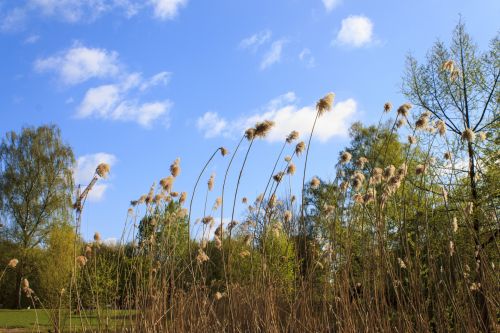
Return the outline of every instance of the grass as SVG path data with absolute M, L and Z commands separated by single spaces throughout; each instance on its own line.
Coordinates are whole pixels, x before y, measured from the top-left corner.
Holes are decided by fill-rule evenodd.
M 25 332 L 31 332 L 36 327 L 37 317 L 38 315 L 38 322 L 41 330 L 46 331 L 52 328 L 48 314 L 42 310 L 24 309 L 26 310 L 0 310 L 0 332 L 8 331 Z M 78 330 L 82 325 L 82 320 L 86 329 L 91 328 L 100 328 L 102 329 L 106 327 L 112 331 L 117 331 L 127 325 L 130 317 L 130 311 L 124 310 L 104 310 L 101 314 L 101 318 L 108 318 L 107 325 L 105 321 L 100 323 L 96 311 L 87 311 L 77 314 L 72 314 L 72 326 Z M 69 318 L 67 318 L 63 325 L 63 331 L 69 330 Z

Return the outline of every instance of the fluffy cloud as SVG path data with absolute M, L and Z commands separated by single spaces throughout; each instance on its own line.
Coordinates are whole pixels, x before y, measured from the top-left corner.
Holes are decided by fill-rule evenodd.
M 88 1 L 74 0 L 29 0 L 28 5 L 34 9 L 41 12 L 44 16 L 53 16 L 68 22 L 78 22 L 85 18 L 89 18 L 92 19 L 98 16 L 112 7 L 112 3 L 104 0 L 92 0 Z
M 272 32 L 269 30 L 264 30 L 244 39 L 238 44 L 241 49 L 246 49 L 251 50 L 251 52 L 255 54 L 261 47 L 267 44 L 270 44 L 268 49 L 263 55 L 259 54 L 259 56 L 262 56 L 260 64 L 260 69 L 263 70 L 279 62 L 281 59 L 283 48 L 287 41 L 286 39 L 279 39 L 271 41 Z
M 262 45 L 269 41 L 272 35 L 271 31 L 267 30 L 265 30 L 244 39 L 239 44 L 240 48 L 247 49 L 251 49 L 255 52 Z
M 93 78 L 106 79 L 112 79 L 111 83 L 99 85 L 88 89 L 77 108 L 76 117 L 81 118 L 93 117 L 95 118 L 124 121 L 133 121 L 144 127 L 149 127 L 155 121 L 162 118 L 164 125 L 168 126 L 168 113 L 173 103 L 169 100 L 142 102 L 141 100 L 144 94 L 153 87 L 160 85 L 166 85 L 171 77 L 171 73 L 164 71 L 158 73 L 149 78 L 143 78 L 141 72 L 128 73 L 124 70 L 125 66 L 120 63 L 116 52 L 103 49 L 87 47 L 79 43 L 75 43 L 72 48 L 49 57 L 36 60 L 34 67 L 37 72 L 54 72 L 62 83 L 69 85 L 76 85 Z
M 121 83 L 103 85 L 91 88 L 87 91 L 77 110 L 77 117 L 82 118 L 93 117 L 103 119 L 126 121 L 134 121 L 144 127 L 149 127 L 152 122 L 162 117 L 166 125 L 168 125 L 168 113 L 173 104 L 168 100 L 142 103 L 134 96 L 137 92 L 142 91 L 158 84 L 165 84 L 168 76 L 168 72 L 161 72 L 144 81 L 138 73 L 130 74 Z
M 154 11 L 155 17 L 163 20 L 170 19 L 174 18 L 178 13 L 179 9 L 187 4 L 187 0 L 152 0 L 151 2 L 154 7 Z
M 364 16 L 356 16 L 352 15 L 342 20 L 341 24 L 341 28 L 337 35 L 336 42 L 342 45 L 346 45 L 354 47 L 360 47 L 368 44 L 372 42 L 373 38 L 373 23 L 368 17 Z
M 15 8 L 10 11 L 4 15 L 0 16 L 0 31 L 5 32 L 10 32 L 22 29 L 25 23 L 27 13 L 24 8 Z
M 280 40 L 274 41 L 271 45 L 271 46 L 267 53 L 264 55 L 260 65 L 260 69 L 263 70 L 280 61 L 282 53 L 283 48 L 284 44 L 285 46 L 286 40 L 282 39 Z
M 206 112 L 202 117 L 198 118 L 196 124 L 198 129 L 204 133 L 205 138 L 210 138 L 218 136 L 225 131 L 227 126 L 227 122 L 223 119 L 219 117 L 219 115 L 215 112 Z
M 75 43 L 71 48 L 61 53 L 45 58 L 40 58 L 35 61 L 34 68 L 39 72 L 55 72 L 61 81 L 66 84 L 72 85 L 84 82 L 92 78 L 107 78 L 115 76 L 119 73 L 118 53 L 111 52 L 104 49 L 94 48 L 89 48 L 79 43 Z
M 263 111 L 248 117 L 244 117 L 231 121 L 223 119 L 216 114 L 206 114 L 197 120 L 203 123 L 203 119 L 214 119 L 219 123 L 225 124 L 216 131 L 210 133 L 210 136 L 233 136 L 243 132 L 247 128 L 252 126 L 257 122 L 268 119 L 274 121 L 275 125 L 266 138 L 269 142 L 283 141 L 292 130 L 297 130 L 304 139 L 309 131 L 310 133 L 316 113 L 315 105 L 303 106 L 298 106 L 297 99 L 293 92 L 289 92 L 270 101 Z M 323 115 L 317 123 L 315 129 L 314 138 L 324 143 L 335 136 L 347 136 L 349 126 L 357 112 L 357 104 L 355 100 L 351 98 L 346 100 L 335 102 L 332 111 Z M 208 137 L 206 130 L 211 128 L 207 126 L 202 128 L 198 127 Z
M 40 38 L 40 36 L 35 34 L 36 35 L 31 35 L 27 37 L 24 41 L 25 44 L 35 44 Z
M 331 11 L 341 3 L 341 0 L 322 0 L 323 3 L 327 12 L 329 12 Z
M 30 17 L 36 15 L 53 18 L 59 21 L 70 23 L 91 22 L 108 13 L 116 13 L 129 18 L 136 15 L 143 10 L 152 8 L 154 17 L 160 20 L 170 20 L 177 16 L 180 8 L 187 5 L 188 0 L 151 0 L 147 1 L 143 0 L 18 0 L 12 2 L 13 6 L 0 18 L 0 30 L 5 31 L 19 30 L 28 22 Z
M 100 152 L 100 153 L 86 155 L 80 156 L 77 160 L 76 167 L 73 172 L 74 180 L 76 185 L 81 185 L 83 189 L 89 184 L 93 177 L 97 166 L 101 163 L 107 163 L 112 167 L 117 161 L 116 157 L 112 154 Z M 87 200 L 96 202 L 102 200 L 105 193 L 109 186 L 109 181 L 106 179 L 100 179 L 98 183 L 93 188 L 89 193 Z

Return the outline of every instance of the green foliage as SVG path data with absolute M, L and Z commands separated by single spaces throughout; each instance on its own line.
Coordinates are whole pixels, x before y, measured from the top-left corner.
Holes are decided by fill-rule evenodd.
M 3 140 L 0 146 L 0 205 L 2 212 L 10 222 L 9 226 L 11 230 L 10 234 L 14 240 L 20 243 L 24 249 L 30 248 L 42 243 L 49 231 L 51 225 L 57 221 L 68 221 L 73 187 L 72 170 L 74 159 L 72 149 L 62 142 L 60 131 L 56 126 L 43 126 L 36 128 L 23 128 L 22 133 L 9 132 Z
M 39 265 L 39 274 L 40 284 L 38 292 L 45 307 L 51 309 L 60 307 L 61 303 L 65 298 L 60 297 L 69 289 L 71 273 L 74 266 L 75 259 L 74 254 L 74 249 L 76 237 L 72 227 L 68 225 L 62 225 L 51 228 L 46 243 L 46 249 Z

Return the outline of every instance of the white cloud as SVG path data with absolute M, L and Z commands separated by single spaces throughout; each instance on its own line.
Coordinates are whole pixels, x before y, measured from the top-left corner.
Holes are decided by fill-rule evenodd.
M 304 48 L 299 54 L 299 60 L 304 63 L 306 67 L 311 68 L 315 66 L 315 59 L 311 52 L 308 48 Z
M 132 95 L 138 91 L 142 91 L 160 83 L 166 83 L 165 76 L 165 72 L 161 72 L 146 80 L 142 79 L 139 73 L 134 73 L 127 76 L 121 83 L 102 85 L 89 89 L 77 109 L 77 117 L 81 118 L 94 117 L 104 119 L 136 122 L 142 126 L 147 127 L 151 126 L 152 122 L 162 117 L 166 126 L 168 123 L 168 113 L 174 103 L 168 100 L 142 103 Z
M 51 71 L 56 73 L 64 84 L 72 85 L 84 82 L 92 78 L 107 78 L 115 76 L 119 73 L 118 53 L 97 48 L 89 48 L 79 43 L 75 43 L 71 48 L 66 51 L 50 57 L 37 59 L 34 65 L 35 69 L 39 72 L 44 72 Z
M 256 52 L 259 47 L 269 41 L 271 37 L 272 33 L 270 30 L 265 30 L 244 39 L 239 44 L 240 48 L 246 49 L 250 49 L 254 52 Z
M 36 35 L 31 35 L 27 37 L 24 41 L 24 44 L 33 44 L 37 42 L 40 38 L 40 36 L 35 34 Z
M 314 105 L 304 106 L 298 106 L 296 96 L 293 92 L 289 92 L 270 101 L 263 111 L 248 117 L 243 117 L 232 121 L 228 121 L 215 114 L 217 122 L 226 124 L 218 130 L 214 132 L 212 136 L 233 136 L 242 133 L 245 129 L 255 125 L 255 123 L 266 119 L 274 121 L 275 125 L 266 138 L 269 142 L 283 141 L 292 130 L 297 130 L 304 139 L 310 131 L 316 114 L 316 110 Z M 354 99 L 350 98 L 345 100 L 334 103 L 333 109 L 322 116 L 317 122 L 314 134 L 314 138 L 324 143 L 335 136 L 344 136 L 348 135 L 348 129 L 356 114 L 357 110 L 357 104 Z M 206 114 L 200 119 L 205 118 Z
M 84 118 L 96 114 L 96 115 L 104 118 L 107 115 L 112 112 L 112 108 L 117 104 L 121 97 L 120 89 L 118 85 L 109 84 L 111 85 L 104 85 L 93 88 L 91 88 L 87 91 L 78 111 L 78 116 Z
M 77 43 L 68 50 L 47 58 L 39 59 L 35 62 L 35 69 L 40 72 L 54 71 L 62 82 L 71 85 L 79 84 L 93 78 L 113 78 L 112 83 L 104 84 L 88 89 L 77 108 L 76 117 L 81 118 L 93 117 L 103 119 L 135 122 L 144 127 L 149 127 L 153 122 L 162 118 L 164 126 L 169 126 L 168 112 L 172 106 L 172 102 L 168 100 L 143 102 L 139 99 L 148 90 L 159 85 L 166 85 L 171 77 L 171 73 L 164 71 L 158 73 L 149 78 L 143 78 L 140 72 L 126 73 L 123 66 L 118 60 L 118 54 L 113 51 L 109 51 L 105 49 L 89 48 Z
M 46 16 L 53 16 L 70 23 L 78 22 L 84 19 L 88 20 L 92 20 L 113 7 L 111 2 L 103 0 L 91 0 L 87 1 L 77 0 L 29 0 L 28 5 L 37 11 L 39 11 Z
M 151 0 L 151 3 L 154 7 L 154 15 L 158 18 L 164 20 L 171 19 L 177 16 L 179 9 L 187 4 L 187 0 Z
M 224 119 L 220 118 L 216 112 L 206 112 L 203 116 L 198 118 L 196 124 L 198 129 L 204 133 L 204 138 L 210 138 L 218 136 L 226 129 L 227 123 Z
M 96 167 L 101 163 L 107 163 L 111 167 L 116 163 L 117 159 L 114 155 L 107 153 L 100 152 L 100 153 L 86 155 L 80 156 L 77 160 L 76 167 L 73 172 L 74 180 L 76 185 L 81 185 L 83 190 L 90 182 L 94 175 Z M 87 199 L 94 202 L 99 201 L 103 198 L 106 191 L 109 186 L 109 181 L 106 179 L 101 179 L 95 185 L 89 193 Z
M 341 24 L 341 28 L 337 35 L 336 42 L 342 45 L 346 45 L 354 47 L 360 47 L 368 44 L 372 42 L 373 38 L 373 23 L 368 17 L 364 16 L 358 16 L 352 15 L 342 20 Z
M 160 85 L 165 85 L 169 82 L 171 75 L 171 73 L 165 71 L 157 74 L 141 83 L 140 88 L 141 91 L 144 91 L 155 86 Z
M 336 7 L 343 1 L 341 0 L 322 0 L 323 3 L 327 12 L 329 12 L 333 10 Z
M 26 10 L 23 8 L 14 8 L 9 12 L 1 17 L 0 18 L 0 31 L 7 32 L 12 31 L 16 31 L 22 29 L 25 23 L 26 17 Z
M 8 13 L 0 17 L 0 31 L 10 31 L 21 30 L 30 20 L 31 16 L 42 16 L 60 21 L 74 24 L 84 22 L 91 22 L 109 13 L 122 15 L 127 18 L 133 17 L 143 10 L 153 8 L 154 17 L 160 20 L 165 20 L 172 19 L 177 16 L 180 8 L 187 5 L 188 0 L 79 0 L 17 0 L 11 2 L 15 5 Z
M 282 39 L 273 42 L 270 48 L 263 58 L 260 65 L 260 69 L 263 70 L 274 64 L 280 62 L 281 58 L 283 47 L 286 42 L 286 40 Z

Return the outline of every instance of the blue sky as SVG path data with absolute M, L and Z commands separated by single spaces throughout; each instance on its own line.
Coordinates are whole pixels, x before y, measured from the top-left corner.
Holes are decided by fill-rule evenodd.
M 78 161 L 75 174 L 77 182 L 85 184 L 89 181 L 96 164 L 104 160 L 112 165 L 111 175 L 94 190 L 84 212 L 82 228 L 85 238 L 99 231 L 104 238 L 119 238 L 125 220 L 129 201 L 147 193 L 152 183 L 168 175 L 170 162 L 181 157 L 182 172 L 175 184 L 175 190 L 190 192 L 198 173 L 206 160 L 217 147 L 224 146 L 232 151 L 244 129 L 258 120 L 269 118 L 278 122 L 268 139 L 254 145 L 240 189 L 241 196 L 253 198 L 263 191 L 266 180 L 285 136 L 292 129 L 298 130 L 304 139 L 309 130 L 315 101 L 331 90 L 336 93 L 335 109 L 320 121 L 311 149 L 308 176 L 332 177 L 339 150 L 348 143 L 347 130 L 352 121 L 377 122 L 384 102 L 389 101 L 396 105 L 404 102 L 400 89 L 406 54 L 410 52 L 421 60 L 436 39 L 447 41 L 461 13 L 469 31 L 481 48 L 487 47 L 489 40 L 497 33 L 500 1 L 430 1 L 280 0 L 267 1 L 131 0 L 30 0 L 22 1 L 0 0 L 0 134 L 27 126 L 55 123 L 61 127 L 64 140 L 72 146 Z M 206 172 L 203 185 L 212 172 L 216 173 L 216 187 L 209 200 L 213 203 L 220 190 L 221 180 L 228 159 L 218 157 Z M 200 191 L 195 201 L 195 215 L 201 215 L 203 195 Z M 234 181 L 230 181 L 228 195 L 234 192 Z M 297 189 L 301 180 L 296 176 L 293 187 Z M 239 167 L 242 157 L 238 155 L 234 163 Z M 231 174 L 233 180 L 237 172 L 236 168 Z

